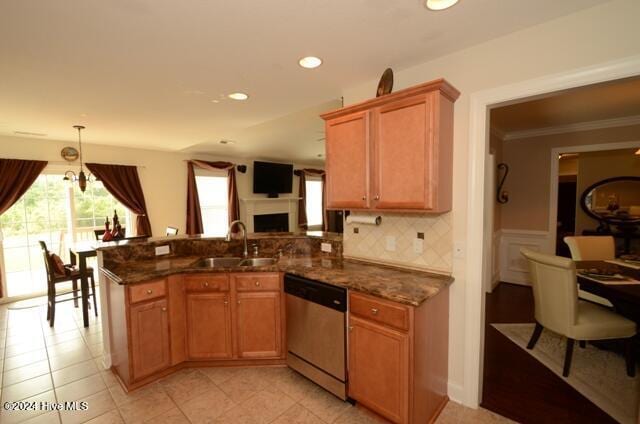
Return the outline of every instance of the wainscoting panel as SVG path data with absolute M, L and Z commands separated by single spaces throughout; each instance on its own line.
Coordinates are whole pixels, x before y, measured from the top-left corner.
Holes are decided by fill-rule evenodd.
M 528 267 L 526 260 L 520 253 L 520 248 L 527 248 L 532 250 L 546 253 L 550 252 L 549 247 L 549 233 L 545 231 L 520 230 L 502 229 L 500 232 L 500 250 L 499 261 L 500 273 L 499 277 L 500 281 L 524 285 L 530 285 L 530 281 Z

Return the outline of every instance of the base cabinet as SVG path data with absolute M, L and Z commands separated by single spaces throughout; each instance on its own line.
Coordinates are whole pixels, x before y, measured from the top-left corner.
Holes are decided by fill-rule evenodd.
M 281 294 L 277 292 L 246 292 L 237 294 L 236 313 L 237 320 L 236 325 L 236 334 L 238 346 L 238 358 L 279 358 L 282 354 L 282 345 Z
M 349 294 L 349 382 L 348 393 L 353 399 L 395 423 L 422 424 L 435 421 L 447 401 L 448 359 L 448 289 L 443 289 L 440 293 L 417 307 L 410 306 L 358 293 Z
M 131 350 L 133 380 L 139 380 L 169 367 L 171 363 L 167 301 L 163 300 L 156 301 L 130 306 Z
M 349 392 L 350 396 L 372 409 L 395 422 L 407 422 L 408 413 L 409 343 L 409 335 L 351 316 L 349 330 Z
M 231 359 L 233 355 L 231 329 L 231 313 L 229 303 L 229 295 L 225 293 L 187 293 L 186 298 L 187 324 L 187 346 L 189 359 Z

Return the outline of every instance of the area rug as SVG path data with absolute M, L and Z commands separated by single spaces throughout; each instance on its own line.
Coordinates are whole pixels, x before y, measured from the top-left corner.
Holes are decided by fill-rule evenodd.
M 496 329 L 551 370 L 588 399 L 619 422 L 625 424 L 636 424 L 638 417 L 638 400 L 640 392 L 640 379 L 637 372 L 635 378 L 627 377 L 624 358 L 617 354 L 599 349 L 589 344 L 584 349 L 579 347 L 577 342 L 574 351 L 570 374 L 568 378 L 562 377 L 562 372 L 566 343 L 566 339 L 550 331 L 545 329 L 533 350 L 525 349 L 535 325 L 531 324 L 490 324 Z

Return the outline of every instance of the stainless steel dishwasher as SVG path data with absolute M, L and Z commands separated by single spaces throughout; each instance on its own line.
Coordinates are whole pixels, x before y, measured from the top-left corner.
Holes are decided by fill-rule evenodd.
M 286 298 L 287 347 L 287 365 L 321 386 L 343 400 L 347 400 L 346 387 L 346 318 L 347 296 L 346 289 L 291 275 L 286 273 L 284 283 Z

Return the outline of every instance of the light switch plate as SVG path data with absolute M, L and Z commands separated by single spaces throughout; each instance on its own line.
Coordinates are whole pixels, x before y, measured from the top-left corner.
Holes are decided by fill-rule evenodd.
M 162 246 L 157 246 L 155 249 L 155 254 L 156 256 L 169 254 L 170 252 L 170 246 L 168 245 L 164 245 Z
M 391 252 L 396 250 L 396 237 L 394 236 L 387 236 L 386 239 L 386 244 L 385 248 L 387 251 L 391 251 Z
M 322 252 L 331 253 L 332 251 L 332 247 L 330 243 L 321 243 L 321 250 Z

